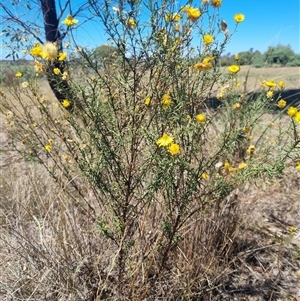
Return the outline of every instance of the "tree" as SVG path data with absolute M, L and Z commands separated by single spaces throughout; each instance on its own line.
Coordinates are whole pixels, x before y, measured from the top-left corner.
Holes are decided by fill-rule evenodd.
M 38 0 L 35 4 L 35 8 L 38 12 L 42 12 L 43 19 L 30 21 L 30 18 L 24 18 L 17 16 L 10 6 L 0 3 L 0 7 L 3 11 L 1 23 L 8 24 L 13 24 L 13 26 L 7 26 L 4 30 L 5 35 L 12 49 L 12 55 L 16 54 L 19 50 L 18 46 L 22 45 L 22 40 L 24 33 L 28 35 L 29 34 L 42 44 L 46 42 L 56 43 L 55 44 L 61 53 L 63 50 L 62 42 L 72 27 L 67 27 L 65 31 L 61 33 L 59 26 L 60 21 L 64 12 L 68 9 L 71 11 L 71 0 L 67 0 L 63 7 L 60 6 L 60 11 L 58 16 L 55 0 Z M 51 88 L 58 101 L 62 103 L 66 99 L 72 97 L 74 100 L 74 95 L 67 80 L 60 81 L 58 77 L 54 76 L 53 70 L 58 68 L 62 74 L 65 72 L 65 62 L 60 60 L 57 58 L 48 63 L 46 67 L 46 75 Z M 89 6 L 86 2 L 76 10 L 72 15 L 74 17 L 79 13 L 87 8 Z M 24 9 L 23 14 L 29 13 L 32 9 L 30 2 L 21 7 Z M 44 40 L 41 36 L 41 28 L 44 27 Z M 17 1 L 11 3 L 12 7 L 18 7 Z M 78 101 L 76 106 L 80 106 Z M 17 44 L 13 44 L 12 42 L 17 42 Z M 72 104 L 69 109 L 73 108 Z
M 273 65 L 273 64 L 285 66 L 294 56 L 295 54 L 294 52 L 289 45 L 287 46 L 285 46 L 280 44 L 275 47 L 269 47 L 265 54 L 265 57 L 268 64 Z

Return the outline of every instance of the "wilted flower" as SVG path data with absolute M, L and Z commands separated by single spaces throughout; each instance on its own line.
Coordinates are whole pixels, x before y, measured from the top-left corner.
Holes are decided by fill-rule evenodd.
M 211 0 L 211 6 L 215 7 L 213 8 L 217 8 L 221 7 L 222 3 L 222 0 Z
M 56 44 L 51 42 L 46 42 L 43 46 L 41 55 L 44 59 L 49 60 L 55 60 L 57 58 L 58 54 L 58 49 Z

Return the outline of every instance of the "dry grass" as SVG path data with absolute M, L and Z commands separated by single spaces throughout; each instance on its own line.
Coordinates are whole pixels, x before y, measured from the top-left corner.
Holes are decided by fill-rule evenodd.
M 284 81 L 286 85 L 286 89 L 300 89 L 300 67 L 270 67 L 256 68 L 249 66 L 241 66 L 241 70 L 238 74 L 238 80 L 242 83 L 247 76 L 247 84 L 249 92 L 255 91 L 255 90 L 260 88 L 260 82 L 264 80 L 268 80 L 273 79 L 277 82 L 281 80 Z
M 207 300 L 300 300 L 300 277 L 296 275 L 300 268 L 300 214 L 299 210 L 300 190 L 300 175 L 293 169 L 289 169 L 281 179 L 264 183 L 254 183 L 248 187 L 241 187 L 228 198 L 222 211 L 215 210 L 213 215 L 203 215 L 191 221 L 182 231 L 183 238 L 170 258 L 168 273 L 155 277 L 157 273 L 155 252 L 159 247 L 161 231 L 149 232 L 150 229 L 161 223 L 162 216 L 158 205 L 149 207 L 136 221 L 136 232 L 133 236 L 140 244 L 134 246 L 129 263 L 128 278 L 120 284 L 114 271 L 119 250 L 97 232 L 97 216 L 111 215 L 92 198 L 92 191 L 84 180 L 80 180 L 84 193 L 97 209 L 96 214 L 89 211 L 81 197 L 74 191 L 66 191 L 67 184 L 58 186 L 39 164 L 25 162 L 11 151 L 3 120 L 1 118 L 0 135 L 0 165 L 1 169 L 0 182 L 1 193 L 0 198 L 0 260 L 2 268 L 0 276 L 0 300 L 130 300 L 119 294 L 118 286 L 124 286 L 124 293 L 134 295 L 136 300 Z M 278 68 L 274 78 L 274 68 L 252 69 L 247 81 L 250 86 L 256 87 L 261 79 L 284 80 L 289 89 L 299 89 L 299 68 Z M 275 115 L 269 114 L 263 117 L 261 130 L 273 121 Z M 47 84 L 42 83 L 42 92 L 53 100 L 53 95 Z M 270 130 L 269 136 L 276 132 L 279 119 Z M 243 67 L 239 76 L 244 79 L 248 69 Z M 298 229 L 294 235 L 290 235 L 290 226 L 294 226 Z M 192 287 L 201 287 L 201 291 L 194 291 Z M 149 260 L 143 260 L 146 253 Z

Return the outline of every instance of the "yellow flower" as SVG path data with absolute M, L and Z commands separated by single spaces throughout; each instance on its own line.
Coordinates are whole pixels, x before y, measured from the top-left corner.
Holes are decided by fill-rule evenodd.
M 294 121 L 298 123 L 300 123 L 300 111 L 299 111 L 295 114 L 294 119 Z
M 63 24 L 69 27 L 76 25 L 78 22 L 79 21 L 75 19 L 72 17 L 73 16 L 69 14 L 64 21 L 62 21 Z
M 66 80 L 68 76 L 68 75 L 67 71 L 64 71 L 62 76 L 62 80 Z
M 64 108 L 66 108 L 70 107 L 71 104 L 69 100 L 66 99 L 61 102 L 61 103 Z
M 233 109 L 236 110 L 240 109 L 241 106 L 240 103 L 237 102 L 233 104 Z
M 206 119 L 206 116 L 203 114 L 199 114 L 196 116 L 196 120 L 200 123 L 205 123 Z
M 211 68 L 212 68 L 212 63 L 210 61 L 214 59 L 214 57 L 210 56 L 209 57 L 205 57 L 202 62 L 199 62 L 194 65 L 194 69 L 201 71 L 207 70 Z
M 297 113 L 298 112 L 297 108 L 291 106 L 287 111 L 287 113 L 290 117 L 294 117 Z
M 209 177 L 207 173 L 205 172 L 204 171 L 201 175 L 201 177 L 202 179 L 207 180 Z
M 163 109 L 167 109 L 172 103 L 172 101 L 169 93 L 166 93 L 163 97 L 161 101 L 161 103 L 163 107 Z
M 239 60 L 239 54 L 235 54 L 234 58 L 236 61 Z
M 222 0 L 211 0 L 211 6 L 215 7 L 213 8 L 217 8 L 221 7 L 222 3 Z
M 27 88 L 29 84 L 28 82 L 23 82 L 21 85 L 22 88 Z
M 264 87 L 272 88 L 276 87 L 276 82 L 272 79 L 268 81 L 264 81 L 260 84 Z
M 234 15 L 234 19 L 236 23 L 240 23 L 244 21 L 245 17 L 243 14 L 239 13 L 238 13 Z
M 208 5 L 209 0 L 202 0 L 202 4 L 206 5 L 207 3 Z
M 224 171 L 227 173 L 229 173 L 231 169 L 231 166 L 229 162 L 227 160 L 224 164 Z
M 212 43 L 213 41 L 213 36 L 209 34 L 205 34 L 203 37 L 203 41 L 205 45 L 208 45 Z
M 161 146 L 165 147 L 168 146 L 173 142 L 173 138 L 167 134 L 165 132 L 162 137 L 157 140 L 156 143 L 159 147 L 163 147 Z
M 180 14 L 176 13 L 172 14 L 173 13 L 167 13 L 165 16 L 166 23 L 167 22 L 177 22 L 181 20 L 182 16 Z
M 49 144 L 48 144 L 44 146 L 45 150 L 48 152 L 50 152 L 52 150 L 52 146 Z
M 180 147 L 179 145 L 175 143 L 171 143 L 171 145 L 169 147 L 169 151 L 171 154 L 172 155 L 177 155 L 180 151 Z
M 229 65 L 228 69 L 230 73 L 234 74 L 240 71 L 240 67 L 238 65 L 234 64 L 230 66 Z
M 196 8 L 191 7 L 187 9 L 187 16 L 192 22 L 196 22 L 199 17 L 201 16 L 201 12 L 200 10 Z
M 18 72 L 14 75 L 19 78 L 23 76 L 24 75 L 20 72 Z
M 247 166 L 248 165 L 244 162 L 242 162 L 238 165 L 238 169 L 241 169 L 239 170 L 246 168 Z
M 45 70 L 44 65 L 40 62 L 36 60 L 34 62 L 34 67 L 37 72 L 43 73 Z
M 282 109 L 286 106 L 287 102 L 283 99 L 282 99 L 277 102 L 277 106 L 281 109 Z
M 58 49 L 56 44 L 51 42 L 47 42 L 43 45 L 43 49 L 41 55 L 44 59 L 49 60 L 55 60 L 57 58 L 58 54 Z
M 254 145 L 250 145 L 247 150 L 247 152 L 249 155 L 253 155 L 255 150 L 255 146 Z
M 67 57 L 67 53 L 63 52 L 65 53 L 60 52 L 62 53 L 59 53 L 59 57 L 58 60 L 60 61 L 64 61 Z
M 300 169 L 300 161 L 298 161 L 296 165 L 296 167 L 299 171 Z
M 221 100 L 224 95 L 221 91 L 219 94 L 218 92 L 216 96 L 218 100 Z
M 149 106 L 151 102 L 151 98 L 149 97 L 148 97 L 144 100 L 144 104 L 147 106 Z
M 272 98 L 274 94 L 275 93 L 271 90 L 269 90 L 266 94 L 267 98 Z
M 279 81 L 278 86 L 279 88 L 284 89 L 285 88 L 285 84 L 284 81 Z
M 128 18 L 126 22 L 128 27 L 132 29 L 135 29 L 137 25 L 135 20 L 132 18 Z
M 53 72 L 55 75 L 59 75 L 61 72 L 59 68 L 55 68 L 54 67 Z
M 243 129 L 243 133 L 246 134 L 248 134 L 250 131 L 251 130 L 250 127 L 244 127 Z
M 42 47 L 39 43 L 35 43 L 34 47 L 30 50 L 30 54 L 35 57 L 40 57 L 42 53 Z

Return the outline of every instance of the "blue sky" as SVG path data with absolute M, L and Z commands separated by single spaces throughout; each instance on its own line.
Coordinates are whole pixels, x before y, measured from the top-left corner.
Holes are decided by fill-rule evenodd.
M 229 30 L 233 30 L 235 23 L 232 16 L 236 13 L 243 13 L 245 16 L 245 21 L 240 24 L 230 43 L 226 48 L 226 52 L 233 54 L 243 51 L 249 50 L 250 48 L 264 52 L 271 46 L 275 46 L 279 44 L 290 45 L 295 53 L 300 53 L 300 7 L 299 0 L 290 0 L 285 2 L 277 0 L 223 0 L 222 6 L 219 10 L 219 16 L 227 22 Z M 107 43 L 107 38 L 104 34 L 104 29 L 96 20 L 92 20 L 85 23 L 73 32 L 78 44 L 92 48 Z M 82 4 L 87 2 L 87 0 L 72 0 L 71 3 L 74 10 Z M 31 10 L 32 16 L 25 14 L 24 17 L 39 19 L 42 16 L 36 11 Z M 82 18 L 79 14 L 78 18 L 81 24 L 88 17 L 90 16 L 82 12 Z M 186 3 L 186 1 L 178 0 L 178 9 Z M 195 7 L 199 6 L 201 0 L 192 2 Z M 15 12 L 22 11 L 22 5 L 18 8 L 14 8 Z M 148 16 L 141 16 L 141 20 L 145 20 Z M 66 10 L 63 19 L 69 11 Z M 6 51 L 2 49 L 2 56 Z M 29 0 L 29 4 L 34 2 Z M 103 2 L 99 0 L 99 3 Z
M 218 14 L 226 21 L 229 29 L 233 29 L 234 25 L 233 15 L 236 13 L 243 13 L 245 16 L 245 21 L 239 25 L 237 31 L 232 38 L 230 44 L 226 47 L 226 51 L 233 54 L 253 48 L 265 53 L 269 46 L 275 46 L 279 44 L 290 45 L 295 53 L 300 53 L 300 7 L 299 0 L 290 0 L 287 2 L 276 0 L 224 0 Z M 100 45 L 107 42 L 105 37 L 103 37 L 103 30 L 96 22 L 92 22 L 74 34 L 88 46 Z M 178 6 L 179 7 L 185 4 L 185 1 L 179 1 Z M 196 6 L 201 0 L 192 2 Z M 77 1 L 73 0 L 73 4 Z

